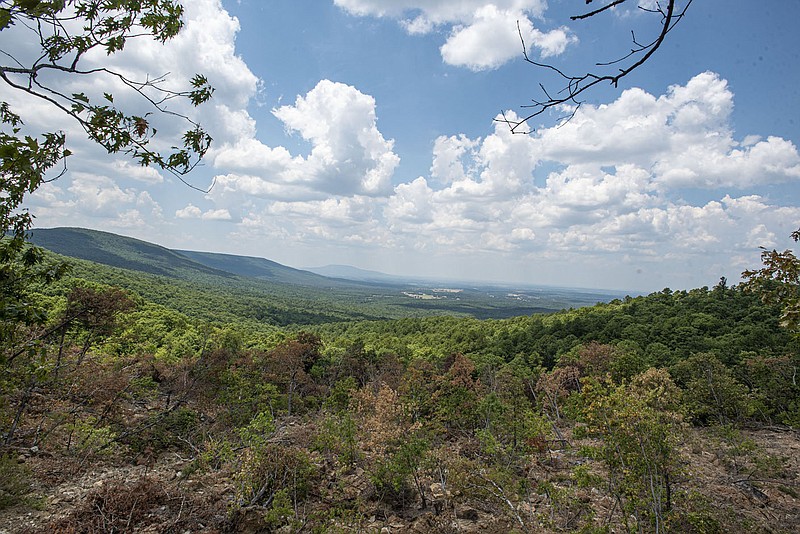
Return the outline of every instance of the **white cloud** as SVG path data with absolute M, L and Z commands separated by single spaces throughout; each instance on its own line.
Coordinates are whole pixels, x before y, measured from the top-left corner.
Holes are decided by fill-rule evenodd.
M 112 164 L 113 171 L 117 177 L 131 178 L 135 180 L 149 184 L 163 183 L 164 179 L 160 172 L 155 167 L 145 167 L 135 164 L 128 160 L 114 160 Z
M 73 173 L 73 181 L 68 190 L 74 197 L 77 204 L 81 210 L 98 215 L 111 217 L 117 214 L 119 207 L 136 203 L 138 196 L 137 191 L 131 188 L 123 189 L 108 177 L 82 173 Z
M 433 221 L 433 190 L 429 188 L 425 178 L 420 177 L 407 184 L 399 184 L 395 189 L 395 193 L 389 200 L 384 213 L 399 229 L 403 227 L 405 223 L 429 223 Z
M 440 27 L 449 27 L 449 35 L 440 50 L 445 63 L 477 71 L 496 68 L 515 58 L 522 57 L 521 33 L 530 54 L 539 55 L 545 58 L 563 53 L 568 46 L 577 42 L 577 38 L 565 27 L 543 31 L 535 27 L 532 19 L 540 19 L 547 7 L 545 0 L 461 0 L 457 2 L 438 0 L 423 2 L 419 0 L 334 0 L 335 4 L 353 15 L 395 18 L 411 34 L 427 34 Z
M 584 105 L 569 122 L 556 128 L 542 128 L 535 135 L 542 158 L 566 164 L 588 164 L 612 166 L 624 163 L 631 163 L 653 170 L 655 183 L 664 188 L 671 189 L 686 187 L 708 188 L 729 187 L 742 188 L 760 184 L 780 183 L 800 178 L 800 156 L 794 144 L 786 140 L 770 136 L 766 141 L 756 141 L 750 135 L 741 142 L 734 140 L 729 118 L 733 108 L 733 95 L 724 80 L 714 73 L 707 72 L 695 76 L 684 86 L 672 86 L 666 94 L 657 98 L 640 89 L 627 90 L 614 102 L 596 107 Z
M 499 10 L 494 4 L 489 4 L 474 11 L 472 22 L 468 25 L 458 25 L 453 28 L 446 42 L 441 48 L 442 57 L 446 63 L 456 66 L 462 66 L 477 71 L 496 68 L 521 55 L 522 51 L 521 34 L 528 50 L 539 49 L 541 57 L 547 57 L 562 54 L 569 44 L 577 42 L 576 38 L 564 27 L 545 32 L 536 29 L 531 21 L 520 12 Z
M 268 210 L 273 215 L 282 217 L 287 216 L 309 220 L 314 220 L 317 224 L 321 222 L 327 226 L 351 229 L 355 225 L 373 222 L 374 201 L 368 197 L 358 196 L 346 198 L 331 198 L 319 201 L 301 202 L 276 202 L 271 205 Z
M 546 199 L 548 204 L 568 209 L 584 217 L 589 214 L 594 217 L 602 217 L 606 210 L 615 210 L 619 212 L 627 212 L 647 206 L 656 201 L 652 193 L 654 189 L 648 171 L 632 165 L 619 165 L 614 174 L 608 174 L 591 167 L 571 166 L 558 173 L 552 173 L 547 180 L 546 187 L 539 191 L 540 196 Z
M 175 216 L 181 219 L 199 219 L 202 215 L 202 210 L 199 208 L 189 203 L 186 207 L 176 211 Z
M 223 208 L 219 209 L 210 209 L 205 212 L 191 203 L 184 208 L 177 210 L 175 213 L 176 218 L 181 219 L 196 219 L 216 221 L 228 221 L 232 219 L 232 217 L 228 210 Z
M 163 224 L 164 220 L 161 205 L 146 191 L 141 191 L 134 187 L 121 187 L 117 180 L 107 176 L 80 172 L 72 172 L 72 183 L 46 183 L 32 194 L 27 203 L 36 217 L 36 226 L 64 226 L 67 220 L 69 225 L 102 228 L 126 228 L 151 229 Z
M 273 114 L 284 123 L 287 132 L 298 134 L 313 145 L 308 157 L 294 156 L 284 147 L 271 148 L 251 137 L 238 138 L 235 143 L 223 145 L 216 151 L 215 166 L 237 171 L 246 171 L 246 174 L 230 173 L 217 181 L 224 191 L 241 191 L 266 197 L 283 198 L 287 189 L 295 195 L 305 188 L 305 199 L 317 198 L 323 195 L 353 195 L 382 196 L 391 192 L 391 178 L 400 160 L 393 150 L 393 141 L 385 139 L 377 127 L 376 105 L 374 98 L 349 85 L 323 80 L 304 96 L 298 96 L 294 105 L 286 105 L 273 110 Z
M 304 97 L 298 97 L 294 106 L 283 106 L 273 111 L 274 115 L 282 121 L 288 130 L 298 133 L 313 144 L 313 148 L 306 162 L 305 172 L 311 174 L 321 190 L 333 193 L 354 192 L 370 195 L 382 195 L 388 191 L 392 174 L 399 163 L 399 157 L 392 152 L 393 141 L 387 141 L 377 128 L 377 120 L 374 98 L 348 85 L 322 80 Z
M 458 136 L 440 136 L 435 140 L 433 152 L 433 163 L 431 169 L 431 177 L 445 184 L 462 181 L 473 172 L 474 161 L 477 156 L 476 148 L 480 145 L 480 139 L 471 140 L 462 134 Z
M 228 221 L 232 219 L 231 215 L 227 209 L 218 209 L 214 210 L 210 210 L 204 213 L 201 218 L 204 220 L 225 221 Z

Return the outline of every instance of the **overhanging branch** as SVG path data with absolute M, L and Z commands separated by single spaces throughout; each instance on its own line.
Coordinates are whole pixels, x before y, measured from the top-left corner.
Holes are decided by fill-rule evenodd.
M 647 44 L 641 44 L 636 38 L 635 34 L 631 31 L 633 46 L 629 53 L 615 60 L 595 63 L 597 67 L 608 67 L 622 64 L 615 72 L 590 72 L 580 75 L 570 75 L 552 64 L 535 61 L 529 55 L 521 27 L 518 22 L 518 32 L 523 51 L 524 60 L 529 64 L 552 72 L 563 81 L 564 85 L 554 94 L 546 89 L 543 84 L 539 84 L 544 96 L 541 100 L 534 99 L 532 103 L 521 107 L 533 110 L 521 119 L 509 119 L 504 112 L 502 118 L 496 120 L 507 124 L 513 133 L 527 133 L 531 131 L 522 125 L 553 108 L 564 106 L 572 106 L 572 113 L 566 118 L 571 118 L 583 102 L 581 98 L 587 91 L 602 83 L 609 83 L 616 88 L 620 80 L 647 62 L 663 44 L 668 35 L 683 18 L 693 0 L 687 0 L 682 8 L 677 8 L 678 0 L 667 0 L 666 7 L 662 8 L 660 3 L 655 10 L 638 7 L 646 12 L 656 14 L 661 17 L 659 34 Z M 570 20 L 583 20 L 594 17 L 622 4 L 628 0 L 614 0 L 599 8 L 580 15 L 572 16 Z

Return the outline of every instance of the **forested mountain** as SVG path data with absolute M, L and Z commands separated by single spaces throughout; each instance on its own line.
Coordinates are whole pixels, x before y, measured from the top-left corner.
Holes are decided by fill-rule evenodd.
M 230 277 L 234 275 L 256 278 L 280 284 L 306 285 L 313 287 L 328 287 L 345 284 L 309 272 L 291 268 L 266 259 L 214 253 L 174 250 L 136 239 L 101 231 L 76 228 L 53 228 L 49 229 L 35 229 L 31 231 L 31 242 L 59 254 L 120 268 L 176 278 L 194 280 L 208 276 Z
M 263 258 L 250 257 L 216 253 L 177 250 L 176 252 L 202 265 L 242 276 L 255 278 L 283 284 L 289 284 L 328 288 L 333 287 L 349 287 L 357 284 L 347 283 L 318 275 L 304 270 L 294 269 Z
M 62 255 L 73 257 L 119 268 L 177 278 L 191 278 L 199 274 L 226 277 L 231 276 L 231 273 L 211 268 L 189 259 L 183 255 L 163 247 L 139 240 L 101 231 L 78 228 L 54 228 L 52 229 L 35 229 L 30 231 L 30 239 L 32 243 Z

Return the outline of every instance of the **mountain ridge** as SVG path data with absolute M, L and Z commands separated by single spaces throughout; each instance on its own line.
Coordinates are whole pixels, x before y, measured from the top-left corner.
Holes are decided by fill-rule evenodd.
M 103 231 L 70 227 L 33 229 L 30 233 L 30 242 L 59 254 L 111 266 L 173 278 L 192 279 L 199 275 L 227 278 L 239 277 L 252 278 L 273 283 L 317 287 L 360 285 L 356 282 L 347 283 L 310 272 L 286 266 L 265 258 L 217 253 L 172 249 L 134 238 Z
M 30 242 L 61 255 L 82 259 L 105 265 L 175 278 L 182 278 L 181 271 L 197 271 L 210 275 L 229 277 L 234 274 L 200 264 L 168 248 L 141 240 L 109 232 L 71 227 L 57 227 L 59 228 L 33 229 L 30 233 Z

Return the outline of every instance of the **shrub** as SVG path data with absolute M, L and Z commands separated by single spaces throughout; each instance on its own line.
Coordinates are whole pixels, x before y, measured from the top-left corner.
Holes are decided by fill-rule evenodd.
M 154 479 L 144 478 L 132 484 L 121 481 L 108 482 L 90 493 L 85 503 L 66 517 L 49 526 L 51 531 L 60 532 L 129 532 L 132 525 L 140 526 L 150 510 L 164 503 L 169 498 L 163 489 Z
M 356 423 L 349 412 L 344 411 L 337 415 L 331 415 L 324 420 L 322 429 L 314 441 L 314 450 L 335 454 L 339 462 L 345 465 L 352 465 L 356 463 L 360 456 L 358 448 Z
M 677 383 L 685 389 L 684 399 L 689 412 L 697 423 L 706 424 L 717 422 L 722 425 L 740 421 L 752 415 L 753 407 L 752 399 L 746 386 L 737 381 L 732 372 L 712 353 L 700 353 L 692 356 L 669 369 Z
M 240 469 L 234 476 L 236 486 L 236 503 L 241 506 L 260 505 L 269 508 L 280 492 L 291 497 L 294 504 L 305 499 L 316 477 L 316 471 L 307 455 L 302 451 L 279 444 L 267 443 L 267 444 L 249 449 L 244 455 Z
M 9 456 L 0 456 L 0 510 L 16 505 L 24 501 L 26 496 L 30 493 L 30 472 L 24 464 L 19 464 L 16 459 Z

